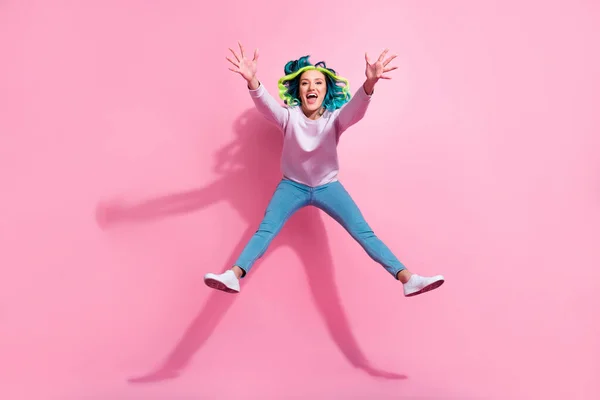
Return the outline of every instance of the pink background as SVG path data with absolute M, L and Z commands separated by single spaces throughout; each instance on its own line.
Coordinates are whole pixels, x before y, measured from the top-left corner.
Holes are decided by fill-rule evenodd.
M 599 6 L 595 1 L 403 1 L 324 3 L 219 1 L 203 7 L 198 1 L 111 1 L 3 1 L 0 5 L 0 222 L 0 397 L 6 399 L 395 399 L 399 398 L 460 399 L 593 399 L 599 397 L 599 306 L 600 227 Z M 227 49 L 238 41 L 260 50 L 259 77 L 273 94 L 286 61 L 309 53 L 313 62 L 324 59 L 357 89 L 364 80 L 364 51 L 376 57 L 385 46 L 398 54 L 392 81 L 380 81 L 366 118 L 344 135 L 340 148 L 343 181 L 377 233 L 414 272 L 446 275 L 447 283 L 435 292 L 410 299 L 403 298 L 400 284 L 373 262 L 339 225 L 314 208 L 294 216 L 235 297 L 205 288 L 201 276 L 227 267 L 255 229 L 278 178 L 280 138 L 256 113 L 242 79 L 228 70 Z M 99 226 L 96 219 L 104 204 L 127 205 L 120 224 Z

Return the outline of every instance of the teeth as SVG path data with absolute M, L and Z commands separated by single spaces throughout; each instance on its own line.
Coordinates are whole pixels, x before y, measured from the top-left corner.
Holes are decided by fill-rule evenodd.
M 312 98 L 311 97 L 317 98 L 317 95 L 315 94 L 310 94 L 306 97 L 308 98 Z

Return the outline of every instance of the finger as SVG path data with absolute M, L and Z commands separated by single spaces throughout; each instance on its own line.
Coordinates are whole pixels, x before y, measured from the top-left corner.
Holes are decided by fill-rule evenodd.
M 236 53 L 230 48 L 229 49 L 234 56 L 238 62 L 240 61 Z
M 392 78 L 388 76 L 383 75 L 379 78 L 381 79 L 385 79 L 389 80 L 392 79 Z
M 258 60 L 259 56 L 258 49 L 255 49 L 253 61 L 254 61 Z
M 238 64 L 233 61 L 228 57 L 225 58 L 230 62 L 230 63 L 239 68 L 239 64 Z
M 384 58 L 387 53 L 388 53 L 389 49 L 386 48 L 381 54 L 379 57 L 378 61 L 383 61 Z
M 241 74 L 239 70 L 236 70 L 232 68 L 228 68 L 229 70 L 236 73 Z
M 369 65 L 370 63 L 370 59 L 366 51 L 365 54 L 365 60 Z
M 385 66 L 391 62 L 391 61 L 397 57 L 397 55 L 393 55 L 389 57 L 383 64 Z
M 387 68 L 383 70 L 383 73 L 389 72 L 394 70 L 398 68 L 399 67 L 395 66 L 393 67 Z
M 244 50 L 242 45 L 238 40 L 238 44 L 240 48 L 241 56 L 243 59 L 244 57 Z

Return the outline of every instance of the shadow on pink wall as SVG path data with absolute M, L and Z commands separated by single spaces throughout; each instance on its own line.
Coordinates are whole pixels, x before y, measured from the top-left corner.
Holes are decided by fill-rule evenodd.
M 108 229 L 122 223 L 136 223 L 202 209 L 222 201 L 229 202 L 245 221 L 246 229 L 222 269 L 229 268 L 233 263 L 257 228 L 264 214 L 264 210 L 280 178 L 280 158 L 282 142 L 281 134 L 254 109 L 249 109 L 237 119 L 234 126 L 235 140 L 215 153 L 215 171 L 222 177 L 206 187 L 147 200 L 136 205 L 102 204 L 97 207 L 97 220 L 102 229 Z M 407 379 L 406 375 L 381 370 L 373 367 L 361 349 L 352 332 L 335 284 L 333 260 L 321 211 L 313 207 L 306 207 L 289 220 L 262 259 L 257 262 L 253 271 L 260 267 L 260 262 L 278 247 L 287 245 L 296 253 L 304 266 L 312 295 L 331 336 L 348 361 L 354 366 L 375 377 L 391 379 Z M 143 376 L 129 379 L 131 383 L 153 382 L 177 377 L 193 356 L 205 343 L 233 303 L 240 296 L 214 291 L 173 349 L 157 369 Z M 253 273 L 244 278 L 246 286 L 252 278 Z

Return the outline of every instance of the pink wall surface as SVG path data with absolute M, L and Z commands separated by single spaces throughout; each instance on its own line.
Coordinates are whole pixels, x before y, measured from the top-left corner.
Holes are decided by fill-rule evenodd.
M 400 1 L 327 3 L 155 1 L 1 1 L 0 5 L 0 266 L 0 399 L 409 399 L 599 399 L 600 158 L 599 5 L 593 1 Z M 291 219 L 235 296 L 204 287 L 202 275 L 227 268 L 258 225 L 279 176 L 280 135 L 254 109 L 242 78 L 228 70 L 227 56 L 239 39 L 249 50 L 260 48 L 259 78 L 274 96 L 285 62 L 309 54 L 313 62 L 323 60 L 351 82 L 352 92 L 364 82 L 364 51 L 375 57 L 387 46 L 398 56 L 392 80 L 379 82 L 367 116 L 344 135 L 339 148 L 342 171 L 340 177 L 378 235 L 412 271 L 424 274 L 444 274 L 448 282 L 435 292 L 408 299 L 402 295 L 402 286 L 371 260 L 339 225 L 317 209 L 305 208 Z M 122 207 L 111 221 L 110 207 Z

